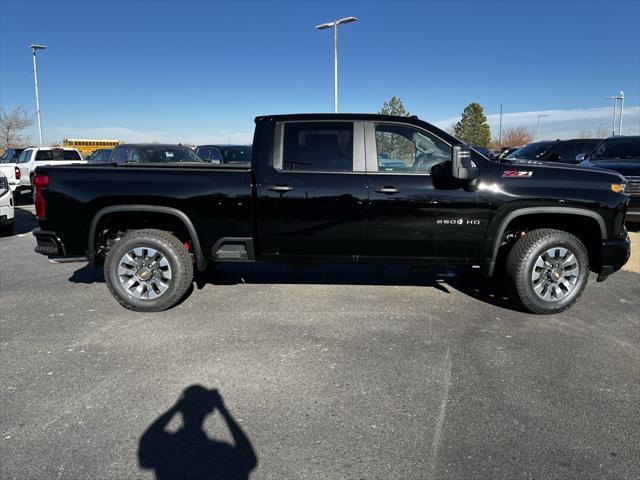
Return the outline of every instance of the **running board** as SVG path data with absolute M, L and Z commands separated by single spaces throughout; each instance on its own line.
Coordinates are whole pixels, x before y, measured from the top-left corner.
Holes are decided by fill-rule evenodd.
M 87 262 L 89 261 L 87 257 L 52 257 L 48 259 L 52 263 L 60 264 L 71 263 Z

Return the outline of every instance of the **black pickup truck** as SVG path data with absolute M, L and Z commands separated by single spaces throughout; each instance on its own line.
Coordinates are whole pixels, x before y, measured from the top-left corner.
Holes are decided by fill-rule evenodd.
M 610 171 L 536 162 L 502 165 L 489 161 L 447 133 L 415 117 L 401 117 L 366 114 L 299 114 L 256 117 L 251 167 L 180 163 L 63 166 L 39 168 L 34 178 L 34 199 L 40 227 L 34 231 L 37 252 L 62 261 L 81 259 L 104 266 L 106 282 L 111 293 L 126 308 L 141 311 L 159 311 L 172 307 L 182 298 L 192 282 L 194 272 L 219 262 L 251 262 L 260 260 L 294 262 L 372 262 L 479 267 L 487 277 L 504 276 L 514 298 L 534 313 L 555 313 L 572 306 L 584 289 L 591 270 L 602 280 L 622 267 L 629 257 L 630 245 L 624 222 L 628 203 L 623 176 Z

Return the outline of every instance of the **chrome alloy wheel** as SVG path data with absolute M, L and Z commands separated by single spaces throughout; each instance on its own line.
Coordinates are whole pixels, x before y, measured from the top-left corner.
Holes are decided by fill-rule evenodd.
M 118 264 L 118 275 L 122 288 L 131 296 L 138 299 L 151 300 L 159 297 L 167 291 L 171 282 L 172 274 L 170 264 L 163 254 L 157 250 L 149 247 L 136 247 L 126 253 L 120 260 Z
M 533 288 L 538 297 L 549 302 L 562 300 L 574 290 L 578 281 L 580 272 L 578 262 L 576 257 L 571 251 L 566 248 L 560 247 L 554 247 L 547 250 L 538 257 L 534 265 L 531 277 Z

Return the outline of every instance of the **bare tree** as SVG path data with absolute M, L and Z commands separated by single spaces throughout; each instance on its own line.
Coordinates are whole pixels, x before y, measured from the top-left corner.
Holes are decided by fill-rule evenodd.
M 445 131 L 450 134 L 450 135 L 455 136 L 455 128 L 456 124 L 455 122 L 451 124 Z
M 521 146 L 532 142 L 534 138 L 533 134 L 530 130 L 523 126 L 519 126 L 503 130 L 502 135 L 502 146 L 506 147 L 510 147 Z
M 609 128 L 602 124 L 596 129 L 595 134 L 595 138 L 602 139 L 607 138 L 610 134 L 610 132 Z
M 582 139 L 589 139 L 594 138 L 593 133 L 589 130 L 582 130 L 578 133 L 577 138 Z
M 31 139 L 30 135 L 26 135 L 22 132 L 33 124 L 33 119 L 29 117 L 22 106 L 16 106 L 10 113 L 6 113 L 2 107 L 0 107 L 0 149 L 4 150 L 15 147 L 24 147 L 28 145 Z

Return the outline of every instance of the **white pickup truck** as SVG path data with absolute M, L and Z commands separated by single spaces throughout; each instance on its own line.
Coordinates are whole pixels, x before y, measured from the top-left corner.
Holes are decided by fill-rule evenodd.
M 41 148 L 28 148 L 24 150 L 18 159 L 17 164 L 16 176 L 19 183 L 19 191 L 32 190 L 31 178 L 35 172 L 36 167 L 42 166 L 55 165 L 84 164 L 88 161 L 83 160 L 78 150 L 71 148 L 49 147 Z
M 24 150 L 24 148 L 8 148 L 0 158 L 0 171 L 6 178 L 12 192 L 15 191 L 19 184 L 19 180 L 16 179 L 16 168 L 17 161 L 20 155 Z

